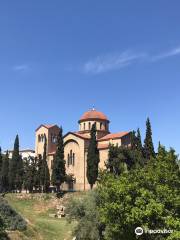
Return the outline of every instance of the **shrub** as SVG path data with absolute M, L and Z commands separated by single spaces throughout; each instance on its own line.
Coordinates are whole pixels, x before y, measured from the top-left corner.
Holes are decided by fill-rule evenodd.
M 21 231 L 26 229 L 27 224 L 25 220 L 7 203 L 8 202 L 1 198 L 0 199 L 0 215 L 5 225 L 5 228 L 9 230 L 19 230 Z

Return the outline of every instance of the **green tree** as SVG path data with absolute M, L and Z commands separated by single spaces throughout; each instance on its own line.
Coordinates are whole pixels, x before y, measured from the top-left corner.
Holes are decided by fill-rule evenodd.
M 136 148 L 138 152 L 142 155 L 143 153 L 143 149 L 141 137 L 140 130 L 138 127 L 137 131 L 136 144 Z
M 144 154 L 144 158 L 147 159 L 153 158 L 155 157 L 155 153 L 153 143 L 152 136 L 152 132 L 150 120 L 151 119 L 147 118 L 146 125 L 146 134 L 144 142 L 143 152 Z
M 31 157 L 27 157 L 29 158 L 25 159 L 24 164 L 24 188 L 30 192 L 30 193 L 33 192 L 34 187 L 36 190 L 39 186 L 37 182 L 37 174 L 38 170 L 37 165 L 37 158 Z
M 60 191 L 60 187 L 63 182 L 65 181 L 66 177 L 66 171 L 65 167 L 64 152 L 63 135 L 63 131 L 61 126 L 58 136 L 57 141 L 57 146 L 56 153 L 54 157 L 53 163 L 52 176 L 51 178 L 52 184 L 56 186 L 58 192 Z
M 1 173 L 2 166 L 2 162 L 3 162 L 2 158 L 2 154 L 1 147 L 0 148 L 0 171 Z
M 103 225 L 100 223 L 99 214 L 97 210 L 97 206 L 98 196 L 94 190 L 92 190 L 85 195 L 80 198 L 76 198 L 74 197 L 69 200 L 67 205 L 66 208 L 66 212 L 68 215 L 68 221 L 72 222 L 73 221 L 75 220 L 77 222 L 76 226 L 73 231 L 73 232 L 74 237 L 75 235 L 77 240 L 93 240 L 102 239 L 102 235 Z
M 108 158 L 105 164 L 108 172 L 113 173 L 113 174 L 118 176 L 119 175 L 123 172 L 127 170 L 127 164 L 129 164 L 132 159 L 131 159 L 127 156 L 131 151 L 131 149 L 123 148 L 125 147 L 120 147 L 117 145 L 110 145 L 109 148 Z
M 135 133 L 134 129 L 131 133 L 131 149 L 134 150 L 136 149 L 137 145 L 136 131 Z
M 88 149 L 87 160 L 87 178 L 91 188 L 92 189 L 97 179 L 98 175 L 98 165 L 100 160 L 99 157 L 99 151 L 97 147 L 96 132 L 96 126 L 95 122 L 92 126 L 91 131 L 91 136 Z
M 164 147 L 160 147 L 157 157 L 148 163 L 146 168 L 132 169 L 128 172 L 125 172 L 118 177 L 108 173 L 104 173 L 100 178 L 100 182 L 97 189 L 99 197 L 98 209 L 100 216 L 100 221 L 106 226 L 104 234 L 105 239 L 110 240 L 110 239 L 117 240 L 136 239 L 134 231 L 136 227 L 141 227 L 146 230 L 151 229 L 170 229 L 174 232 L 170 234 L 143 234 L 140 239 L 149 240 L 161 240 L 165 239 L 170 240 L 175 240 L 180 238 L 180 218 L 180 172 L 177 163 L 177 157 L 174 150 L 166 151 Z
M 41 178 L 43 165 L 42 155 L 40 153 L 37 158 L 37 188 L 39 188 L 39 192 L 42 192 L 42 179 L 41 181 L 42 176 Z
M 15 140 L 14 145 L 14 149 L 12 154 L 12 158 L 9 161 L 9 189 L 12 191 L 17 190 L 17 186 L 16 184 L 20 185 L 18 184 L 20 180 L 19 178 L 18 180 L 19 174 L 19 173 L 18 169 L 20 156 L 19 153 L 19 138 L 17 134 Z
M 44 148 L 42 160 L 42 166 L 40 168 L 40 181 L 43 191 L 44 192 L 48 192 L 50 184 L 50 177 L 49 170 L 47 162 L 47 140 L 45 134 L 44 137 Z
M 7 150 L 6 154 L 3 159 L 1 172 L 0 177 L 1 175 L 1 183 L 2 191 L 5 192 L 9 190 L 9 181 L 8 177 L 9 171 L 9 155 Z
M 8 240 L 9 239 L 5 231 L 5 225 L 1 216 L 0 217 L 0 239 L 3 240 Z

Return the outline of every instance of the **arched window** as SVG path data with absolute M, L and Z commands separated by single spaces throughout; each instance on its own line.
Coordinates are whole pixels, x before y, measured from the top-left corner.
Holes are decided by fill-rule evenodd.
M 38 142 L 42 141 L 41 140 L 41 136 L 39 134 L 38 136 Z
M 102 121 L 100 124 L 100 129 L 102 129 Z
M 70 165 L 72 165 L 73 157 L 72 150 L 70 150 Z
M 44 135 L 42 133 L 41 138 L 42 143 L 44 140 Z
M 73 159 L 72 164 L 74 167 L 75 163 L 75 153 L 73 153 L 73 157 L 72 161 Z
M 89 121 L 89 131 L 91 128 L 91 123 Z
M 84 124 L 84 131 L 85 129 L 85 122 Z
M 70 157 L 68 153 L 68 160 L 67 163 L 69 167 L 70 164 Z

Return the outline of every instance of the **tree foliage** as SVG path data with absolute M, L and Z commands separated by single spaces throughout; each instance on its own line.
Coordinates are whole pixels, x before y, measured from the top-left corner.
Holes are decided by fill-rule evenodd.
M 49 170 L 47 162 L 47 140 L 45 135 L 44 150 L 42 160 L 40 168 L 40 184 L 42 187 L 43 192 L 47 192 L 49 191 L 50 181 L 50 177 Z
M 35 158 L 30 156 L 26 159 L 24 159 L 24 187 L 27 192 L 27 190 L 31 193 L 32 193 L 34 188 L 37 191 L 38 188 L 40 190 L 39 182 L 38 169 L 38 159 L 36 156 Z
M 21 155 L 19 153 L 19 139 L 18 134 L 15 139 L 14 145 L 14 149 L 13 152 L 12 157 L 9 161 L 9 189 L 12 191 L 17 190 L 21 191 L 23 182 L 23 161 Z
M 65 167 L 64 152 L 63 135 L 62 127 L 61 127 L 58 135 L 57 142 L 57 148 L 56 153 L 54 157 L 53 164 L 52 175 L 51 180 L 52 184 L 56 186 L 57 188 L 57 192 L 59 192 L 61 184 L 65 181 L 66 177 L 66 171 Z
M 95 122 L 92 126 L 91 131 L 91 136 L 88 149 L 87 160 L 87 178 L 90 185 L 92 189 L 97 179 L 98 175 L 98 167 L 100 159 L 99 158 L 99 151 L 97 147 L 96 132 L 96 126 Z
M 103 174 L 97 190 L 98 192 L 100 201 L 98 210 L 100 215 L 101 222 L 106 226 L 105 231 L 105 239 L 122 240 L 131 239 L 135 239 L 134 229 L 139 226 L 145 229 L 171 229 L 175 231 L 171 234 L 143 234 L 140 239 L 151 239 L 155 240 L 162 239 L 178 239 L 177 236 L 180 237 L 180 232 L 176 231 L 180 228 L 180 174 L 177 162 L 177 157 L 174 150 L 166 151 L 164 147 L 160 146 L 157 158 L 148 163 L 147 167 L 141 168 L 136 168 L 122 174 L 118 177 L 112 174 L 108 173 Z
M 146 134 L 144 142 L 144 149 L 143 147 L 144 158 L 147 159 L 153 158 L 155 157 L 154 144 L 153 146 L 152 136 L 152 132 L 150 120 L 151 119 L 147 118 L 146 125 Z
M 97 209 L 97 201 L 98 201 L 97 197 L 98 197 L 95 191 L 91 191 L 85 195 L 80 198 L 73 198 L 69 201 L 66 210 L 67 215 L 68 213 L 68 219 L 70 222 L 75 220 L 76 222 L 77 220 L 77 224 L 73 232 L 73 235 L 77 237 L 75 238 L 78 240 L 93 240 L 102 239 L 102 234 L 103 226 L 100 222 L 99 219 L 99 215 Z
M 9 156 L 8 151 L 7 151 L 5 156 L 3 158 L 1 171 L 0 175 L 1 191 L 3 192 L 7 192 L 9 189 L 9 181 L 8 177 L 9 171 Z

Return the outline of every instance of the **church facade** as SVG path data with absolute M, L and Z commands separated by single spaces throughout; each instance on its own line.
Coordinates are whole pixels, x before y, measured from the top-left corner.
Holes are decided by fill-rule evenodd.
M 92 125 L 96 122 L 97 136 L 98 146 L 100 158 L 99 168 L 102 169 L 105 167 L 105 163 L 108 158 L 109 143 L 120 146 L 130 146 L 130 132 L 126 132 L 110 133 L 109 128 L 110 121 L 105 114 L 99 111 L 92 109 L 92 110 L 85 112 L 78 121 L 79 127 L 78 131 L 74 132 L 69 132 L 64 135 L 64 153 L 66 164 L 66 174 L 73 176 L 74 180 L 73 184 L 65 183 L 62 185 L 63 189 L 71 189 L 79 191 L 88 190 L 90 187 L 86 178 L 87 156 L 88 147 L 90 139 L 90 133 Z M 36 130 L 35 150 L 36 155 L 43 154 L 44 138 L 46 135 L 47 143 L 48 166 L 51 174 L 52 170 L 53 159 L 55 154 L 57 137 L 60 128 L 56 125 L 45 125 L 41 124 Z

